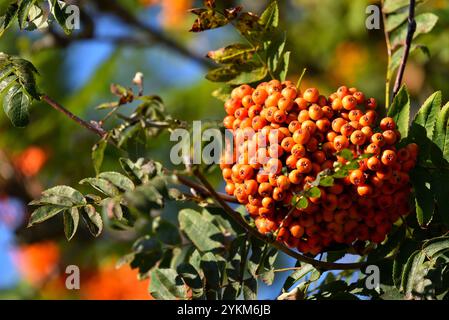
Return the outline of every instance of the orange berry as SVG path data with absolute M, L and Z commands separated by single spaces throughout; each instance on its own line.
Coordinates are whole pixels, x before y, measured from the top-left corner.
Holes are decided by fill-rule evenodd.
M 298 223 L 296 223 L 290 226 L 290 232 L 292 235 L 294 237 L 298 239 L 302 237 L 304 234 L 304 227 L 303 227 Z
M 351 135 L 350 139 L 353 144 L 359 146 L 364 144 L 366 140 L 366 136 L 365 135 L 361 130 L 355 130 Z
M 337 89 L 337 96 L 341 99 L 342 99 L 346 96 L 350 94 L 349 90 L 346 86 L 342 86 Z
M 386 117 L 381 120 L 380 125 L 381 130 L 385 131 L 386 130 L 392 130 L 396 129 L 396 125 L 394 121 L 395 120 L 390 117 Z
M 344 109 L 348 110 L 352 110 L 356 108 L 357 106 L 357 100 L 351 95 L 346 95 L 342 100 L 342 104 Z
M 309 115 L 311 119 L 316 121 L 317 120 L 321 119 L 323 116 L 323 112 L 322 108 L 318 105 L 317 104 L 313 104 L 309 109 Z
M 267 197 L 271 196 L 273 189 L 272 185 L 271 184 L 267 182 L 264 182 L 260 184 L 258 190 L 259 195 L 263 197 Z
M 369 170 L 376 171 L 380 169 L 381 167 L 381 162 L 378 158 L 373 156 L 374 157 L 370 157 L 367 161 L 367 166 Z
M 277 187 L 278 185 L 279 189 L 284 191 L 289 189 L 290 185 L 289 177 L 282 175 L 278 177 L 276 183 L 277 181 Z
M 332 130 L 338 133 L 342 132 L 341 131 L 341 129 L 346 123 L 347 125 L 347 121 L 342 118 L 337 118 L 333 120 L 331 126 L 332 126 Z
M 318 100 L 320 95 L 318 89 L 314 88 L 309 88 L 307 89 L 306 89 L 303 95 L 303 97 L 307 102 L 312 103 L 316 103 Z
M 305 144 L 310 140 L 311 136 L 310 132 L 306 129 L 301 128 L 294 132 L 293 137 L 294 142 L 298 144 Z
M 299 170 L 292 170 L 289 174 L 288 178 L 291 183 L 296 185 L 301 183 L 303 178 L 303 176 Z
M 365 105 L 367 109 L 372 110 L 376 109 L 377 105 L 377 101 L 373 98 L 369 98 L 368 100 L 367 98 Z
M 396 143 L 397 139 L 397 134 L 392 130 L 387 130 L 382 133 L 382 134 L 386 143 L 390 145 L 392 145 Z
M 297 170 L 301 173 L 306 174 L 312 171 L 312 162 L 307 158 L 302 158 L 298 160 L 297 165 Z
M 396 162 L 397 156 L 395 152 L 391 150 L 385 150 L 382 155 L 381 160 L 383 164 L 387 166 L 391 166 Z
M 293 107 L 294 103 L 292 99 L 288 98 L 287 98 L 283 96 L 283 97 L 280 98 L 278 102 L 278 108 L 283 111 L 287 112 L 291 110 Z
M 359 195 L 364 197 L 366 196 L 370 196 L 372 194 L 373 190 L 374 189 L 370 186 L 368 185 L 360 185 L 357 187 L 357 191 Z
M 352 184 L 353 184 L 357 186 L 361 185 L 365 182 L 365 178 L 364 173 L 360 170 L 356 169 L 358 170 L 354 170 L 350 173 L 349 178 Z
M 336 151 L 340 151 L 348 147 L 349 145 L 349 140 L 344 136 L 341 135 L 334 138 L 333 145 Z

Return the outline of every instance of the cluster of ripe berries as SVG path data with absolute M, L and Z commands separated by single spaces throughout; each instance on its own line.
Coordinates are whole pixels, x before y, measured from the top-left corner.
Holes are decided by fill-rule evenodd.
M 409 212 L 409 201 L 411 189 L 408 172 L 415 166 L 419 147 L 413 143 L 399 149 L 395 146 L 401 137 L 393 119 L 388 117 L 379 120 L 376 111 L 377 104 L 375 98 L 368 98 L 355 88 L 341 87 L 327 98 L 315 88 L 309 88 L 302 93 L 290 82 L 272 81 L 259 84 L 255 89 L 246 84 L 234 89 L 229 100 L 225 104 L 224 126 L 232 131 L 234 147 L 227 148 L 221 162 L 222 173 L 226 183 L 226 192 L 244 204 L 260 233 L 273 233 L 279 241 L 304 253 L 315 255 L 336 244 L 352 244 L 357 240 L 378 243 L 382 242 L 396 220 Z M 316 198 L 309 198 L 307 207 L 303 209 L 292 209 L 292 199 L 308 188 L 321 171 L 334 169 L 337 162 L 344 164 L 348 161 L 338 153 L 345 149 L 350 150 L 358 162 L 358 169 L 350 170 L 346 178 L 336 179 L 331 187 L 320 187 L 321 195 Z

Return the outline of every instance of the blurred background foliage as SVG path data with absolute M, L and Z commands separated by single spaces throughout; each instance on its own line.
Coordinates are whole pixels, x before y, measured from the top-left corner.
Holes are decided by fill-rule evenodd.
M 211 63 L 204 58 L 207 52 L 224 46 L 238 39 L 238 35 L 230 26 L 199 34 L 188 32 L 195 17 L 186 11 L 190 8 L 201 5 L 201 1 L 185 0 L 81 0 L 66 2 L 78 4 L 82 10 L 81 29 L 68 38 L 56 25 L 42 31 L 20 32 L 13 27 L 0 39 L 0 52 L 18 55 L 33 62 L 40 72 L 38 83 L 41 90 L 84 119 L 100 120 L 106 112 L 96 110 L 94 106 L 113 100 L 110 90 L 111 82 L 129 86 L 135 73 L 139 71 L 145 74 L 145 93 L 161 95 L 173 117 L 185 120 L 219 120 L 224 114 L 221 102 L 212 97 L 211 92 L 218 87 L 203 78 Z M 90 151 L 97 138 L 44 104 L 37 103 L 33 106 L 31 124 L 25 129 L 14 128 L 0 111 L 0 298 L 84 299 L 133 299 L 150 298 L 147 293 L 148 280 L 139 282 L 136 273 L 127 266 L 114 270 L 116 259 L 128 251 L 132 240 L 145 233 L 147 226 L 143 223 L 132 231 L 108 231 L 94 241 L 84 232 L 80 232 L 69 244 L 64 237 L 59 219 L 26 230 L 27 213 L 26 203 L 39 195 L 42 190 L 57 184 L 76 185 L 80 179 L 94 174 Z M 304 67 L 308 69 L 302 87 L 315 86 L 327 95 L 342 84 L 356 87 L 383 103 L 387 58 L 383 30 L 366 30 L 366 6 L 379 2 L 366 0 L 287 0 L 279 2 L 281 11 L 281 29 L 287 30 L 288 48 L 292 53 L 288 78 L 296 82 Z M 405 74 L 405 80 L 416 105 L 436 90 L 442 90 L 445 102 L 449 97 L 449 0 L 427 0 L 418 10 L 431 11 L 439 16 L 438 24 L 431 34 L 423 36 L 420 41 L 430 49 L 431 58 L 418 51 L 413 53 Z M 144 152 L 154 160 L 168 160 L 169 150 L 168 136 L 164 135 L 151 141 L 144 149 L 140 146 L 130 147 L 130 154 Z M 65 266 L 79 265 L 82 271 L 81 291 L 68 291 L 65 287 Z M 260 12 L 269 1 L 241 0 L 218 1 L 224 8 L 239 4 L 249 11 Z M 118 152 L 107 148 L 104 170 L 116 170 Z M 274 286 L 261 291 L 260 298 L 272 298 L 278 295 L 279 287 Z M 174 217 L 178 208 L 168 206 L 163 214 Z M 0 0 L 1 13 L 10 1 Z

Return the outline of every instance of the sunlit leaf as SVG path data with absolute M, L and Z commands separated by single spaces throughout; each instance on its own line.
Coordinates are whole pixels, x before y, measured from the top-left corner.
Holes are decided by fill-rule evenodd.
M 397 128 L 401 134 L 402 137 L 407 137 L 408 135 L 409 124 L 410 112 L 410 98 L 407 90 L 405 86 L 403 86 L 398 93 L 394 99 L 392 104 L 388 110 L 388 116 L 394 119 L 396 124 Z
M 47 205 L 37 208 L 31 215 L 30 220 L 28 224 L 28 227 L 32 226 L 39 223 L 43 222 L 53 217 L 59 213 L 67 209 L 66 207 L 53 205 Z
M 101 233 L 103 229 L 103 221 L 101 217 L 101 216 L 92 205 L 88 205 L 83 208 L 85 209 L 81 211 L 81 216 L 86 225 L 87 225 L 88 229 L 93 236 L 98 237 Z
M 194 244 L 197 248 L 203 252 L 219 249 L 223 247 L 223 235 L 220 231 L 214 224 L 209 221 L 200 213 L 194 210 L 190 209 L 185 209 L 180 211 L 178 216 L 180 227 Z
M 151 295 L 156 299 L 165 300 L 169 300 L 186 299 L 186 290 L 183 282 L 181 278 L 175 270 L 171 269 L 156 269 L 151 272 L 151 281 L 149 290 Z
M 69 210 L 67 210 L 63 213 L 64 229 L 65 234 L 66 238 L 70 241 L 72 239 L 76 232 L 78 227 L 79 221 L 79 211 L 77 208 L 73 208 Z
M 425 226 L 430 222 L 433 216 L 434 210 L 434 196 L 431 187 L 432 183 L 431 179 L 431 175 L 425 168 L 417 167 L 410 173 L 410 177 L 415 190 L 416 207 L 417 219 L 420 225 Z

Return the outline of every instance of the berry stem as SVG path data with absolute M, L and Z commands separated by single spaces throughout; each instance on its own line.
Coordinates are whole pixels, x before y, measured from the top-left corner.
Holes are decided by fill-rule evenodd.
M 366 266 L 367 262 L 351 263 L 336 263 L 320 261 L 303 255 L 286 247 L 282 244 L 258 232 L 256 228 L 251 227 L 241 215 L 235 211 L 224 201 L 205 177 L 198 169 L 194 169 L 194 174 L 203 184 L 205 188 L 209 191 L 211 196 L 220 207 L 237 223 L 252 236 L 266 243 L 292 257 L 299 261 L 310 264 L 318 269 L 325 270 L 347 270 L 360 269 Z
M 393 98 L 396 96 L 400 89 L 402 82 L 407 62 L 409 55 L 414 34 L 416 30 L 415 11 L 415 0 L 410 0 L 409 11 L 408 23 L 408 27 L 406 39 L 404 48 L 404 52 L 396 79 L 395 85 L 393 91 Z
M 385 0 L 382 0 L 381 4 L 382 18 L 384 31 L 386 47 L 387 47 L 387 70 L 386 77 L 385 98 L 385 108 L 388 109 L 390 102 L 390 90 L 392 74 L 390 66 L 392 58 L 392 51 L 389 32 L 387 31 L 386 26 L 387 18 L 385 13 L 383 10 Z

